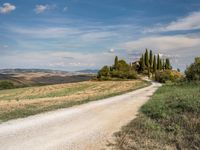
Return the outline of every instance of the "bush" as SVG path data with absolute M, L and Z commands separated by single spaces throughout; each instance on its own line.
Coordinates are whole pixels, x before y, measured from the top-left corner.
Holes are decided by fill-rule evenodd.
M 128 72 L 128 79 L 137 79 L 137 75 L 136 71 L 132 70 Z
M 195 62 L 193 63 L 187 68 L 185 72 L 186 76 L 187 79 L 190 80 L 196 80 L 200 81 L 200 57 L 196 57 L 198 58 L 195 58 Z
M 105 78 L 109 77 L 110 73 L 110 70 L 108 66 L 104 66 L 98 73 L 98 74 L 97 78 L 100 78 L 107 77 Z
M 137 73 L 133 70 L 128 70 L 124 71 L 118 70 L 113 70 L 111 73 L 111 77 L 114 78 L 129 79 L 136 79 L 137 77 Z
M 161 71 L 157 71 L 155 75 L 155 80 L 162 83 L 166 83 L 168 81 L 175 82 L 179 81 L 183 79 L 183 75 L 179 72 L 175 70 L 163 70 Z
M 14 84 L 12 82 L 8 81 L 0 81 L 0 90 L 5 89 L 10 89 L 14 88 Z
M 127 79 L 135 79 L 137 78 L 137 74 L 135 70 L 128 64 L 124 60 L 120 60 L 116 59 L 115 62 L 114 66 L 108 67 L 109 66 L 104 66 L 98 73 L 97 78 L 100 80 L 111 80 L 112 78 Z

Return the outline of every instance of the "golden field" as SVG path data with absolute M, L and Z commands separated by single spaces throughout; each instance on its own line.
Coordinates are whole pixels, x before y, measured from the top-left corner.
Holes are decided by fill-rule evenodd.
M 34 87 L 21 88 L 8 90 L 0 90 L 0 121 L 4 121 L 15 118 L 24 117 L 35 114 L 56 109 L 69 107 L 75 105 L 82 104 L 87 102 L 104 98 L 120 94 L 140 88 L 148 85 L 149 83 L 139 80 L 134 80 L 130 81 L 89 81 L 74 83 L 61 84 L 44 86 Z

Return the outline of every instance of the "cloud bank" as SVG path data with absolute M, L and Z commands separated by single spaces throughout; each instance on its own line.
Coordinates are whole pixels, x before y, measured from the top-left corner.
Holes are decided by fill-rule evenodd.
M 154 27 L 156 28 L 147 29 L 143 32 L 161 32 L 176 31 L 191 30 L 195 30 L 200 29 L 200 11 L 196 11 L 198 12 L 193 12 L 186 16 L 178 19 L 175 21 L 173 21 L 166 25 L 161 25 Z

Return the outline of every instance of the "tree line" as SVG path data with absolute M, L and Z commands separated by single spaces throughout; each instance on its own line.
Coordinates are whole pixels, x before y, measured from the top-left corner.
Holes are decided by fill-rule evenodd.
M 171 70 L 172 68 L 169 58 L 163 59 L 161 58 L 159 54 L 155 55 L 155 53 L 154 55 L 151 49 L 149 53 L 147 48 L 144 54 L 143 53 L 139 61 L 139 65 L 138 69 L 136 66 L 136 70 L 141 73 L 146 73 L 144 72 L 148 73 L 149 76 L 151 72 L 152 73 L 156 73 L 157 70 Z
M 116 55 L 114 62 L 115 63 L 111 66 L 104 66 L 98 73 L 97 78 L 101 80 L 105 80 L 116 79 L 120 78 L 121 79 L 135 79 L 137 78 L 137 74 L 134 68 L 130 65 L 124 60 L 122 58 L 120 61 Z
M 172 68 L 169 58 L 163 59 L 161 59 L 159 54 L 157 55 L 153 54 L 152 50 L 151 49 L 149 53 L 147 48 L 145 53 L 141 55 L 141 57 L 138 62 L 139 63 L 132 62 L 134 63 L 129 64 L 124 60 L 119 60 L 117 56 L 115 57 L 114 64 L 111 66 L 104 66 L 98 73 L 98 74 L 97 78 L 100 79 L 107 80 L 115 78 L 132 79 L 133 79 L 137 78 L 137 74 L 145 74 L 149 76 L 151 75 L 149 74 L 154 74 L 159 70 L 171 70 Z
M 172 67 L 171 63 L 169 58 L 163 58 L 158 54 L 153 54 L 152 50 L 148 51 L 148 49 L 146 49 L 145 53 L 142 54 L 138 61 L 129 64 L 124 60 L 123 59 L 119 60 L 117 56 L 115 57 L 114 64 L 111 66 L 105 66 L 100 70 L 99 71 L 97 77 L 99 80 L 122 79 L 136 79 L 138 74 L 146 75 L 153 78 L 154 79 L 159 82 L 163 82 L 164 83 L 168 81 L 172 81 L 173 82 L 185 80 L 191 81 L 192 80 L 196 80 L 200 81 L 200 57 L 196 57 L 194 63 L 193 63 L 188 67 L 187 67 L 185 72 L 185 76 L 181 73 L 179 69 L 177 70 L 173 70 Z

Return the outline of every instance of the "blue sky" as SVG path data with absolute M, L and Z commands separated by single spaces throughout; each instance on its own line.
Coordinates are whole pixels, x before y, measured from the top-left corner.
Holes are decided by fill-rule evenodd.
M 129 62 L 136 60 L 141 53 L 147 48 L 152 50 L 163 57 L 168 57 L 172 60 L 174 67 L 183 69 L 193 61 L 194 57 L 200 56 L 200 0 L 100 0 L 61 0 L 57 1 L 49 0 L 0 0 L 0 68 L 42 68 L 66 70 L 98 69 L 103 65 L 111 65 L 116 54 L 121 58 L 125 59 Z

